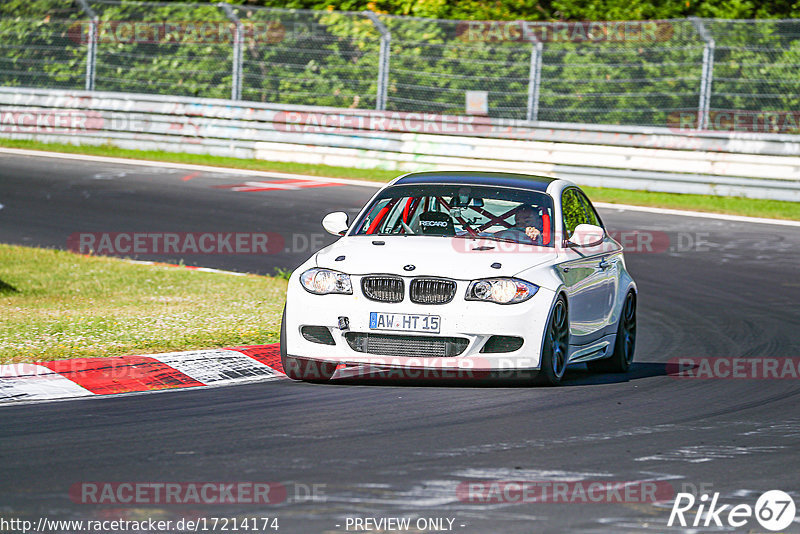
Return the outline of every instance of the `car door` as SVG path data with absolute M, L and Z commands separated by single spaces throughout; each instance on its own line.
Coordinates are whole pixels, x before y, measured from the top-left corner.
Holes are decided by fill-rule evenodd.
M 604 242 L 590 247 L 567 247 L 566 252 L 566 260 L 559 265 L 559 272 L 568 294 L 571 337 L 570 343 L 574 345 L 582 345 L 593 342 L 605 334 L 609 316 L 609 301 L 610 293 L 609 276 L 611 269 Z M 578 224 L 601 224 L 595 212 L 589 210 L 590 205 L 578 188 L 566 188 L 562 194 L 562 224 L 565 240 L 570 238 Z
M 620 263 L 622 259 L 622 246 L 606 233 L 605 234 L 599 266 L 605 271 L 606 296 L 604 321 L 606 328 L 605 334 L 611 334 L 617 332 L 613 321 L 613 310 L 619 289 L 619 281 L 621 272 Z M 582 191 L 578 190 L 577 193 L 583 204 L 590 224 L 605 228 L 599 215 L 589 199 Z

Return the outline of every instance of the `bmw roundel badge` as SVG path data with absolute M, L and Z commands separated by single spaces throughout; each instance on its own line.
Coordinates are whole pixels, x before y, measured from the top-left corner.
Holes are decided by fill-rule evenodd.
M 406 265 L 402 268 L 406 271 L 411 271 L 415 270 L 415 265 L 411 264 L 407 264 L 409 265 Z

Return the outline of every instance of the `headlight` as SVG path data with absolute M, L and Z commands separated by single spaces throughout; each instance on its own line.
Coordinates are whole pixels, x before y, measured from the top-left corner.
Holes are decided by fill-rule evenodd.
M 312 268 L 301 274 L 300 281 L 303 287 L 308 291 L 315 294 L 352 294 L 352 287 L 349 275 L 339 272 L 326 269 Z
M 501 304 L 511 304 L 525 301 L 532 297 L 538 290 L 538 286 L 522 280 L 510 278 L 497 278 L 493 279 L 485 279 L 472 281 L 469 286 L 466 295 L 466 300 L 472 300 L 493 302 Z

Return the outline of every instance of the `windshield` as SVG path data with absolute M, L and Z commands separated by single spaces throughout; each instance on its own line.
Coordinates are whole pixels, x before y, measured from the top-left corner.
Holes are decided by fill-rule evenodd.
M 551 223 L 553 215 L 550 195 L 534 191 L 518 189 L 479 186 L 437 185 L 421 184 L 390 187 L 383 191 L 372 203 L 355 225 L 351 235 L 385 235 L 471 237 L 553 247 Z

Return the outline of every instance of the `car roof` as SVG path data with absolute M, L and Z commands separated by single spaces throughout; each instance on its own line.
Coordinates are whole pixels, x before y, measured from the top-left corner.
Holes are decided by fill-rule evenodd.
M 403 176 L 394 181 L 391 185 L 432 184 L 452 184 L 475 185 L 510 187 L 545 192 L 550 184 L 558 179 L 547 177 L 514 173 L 467 171 L 433 171 L 413 173 Z

